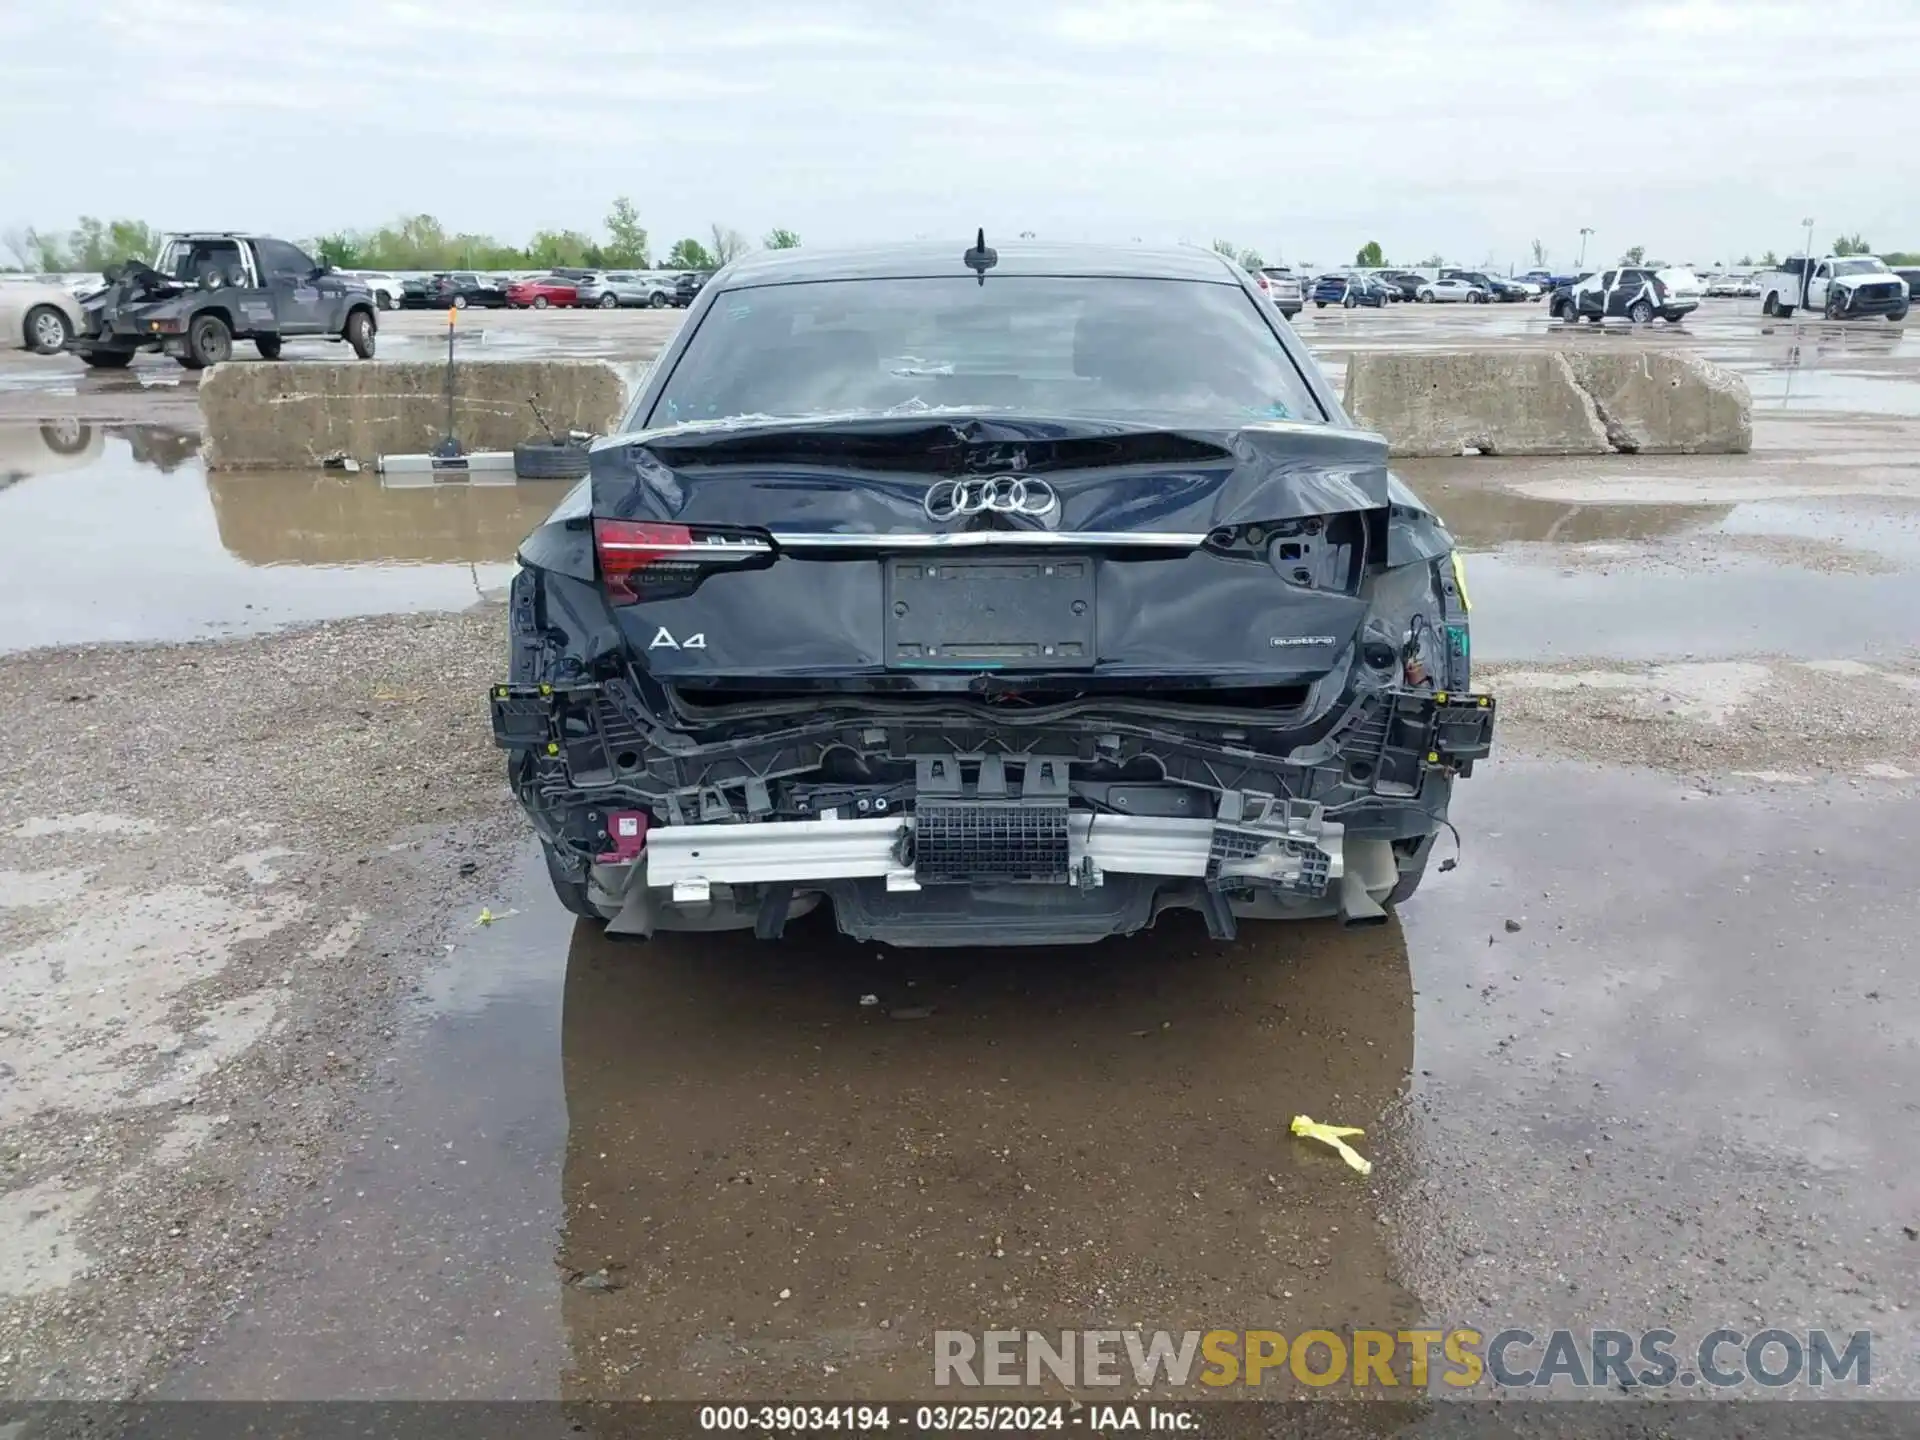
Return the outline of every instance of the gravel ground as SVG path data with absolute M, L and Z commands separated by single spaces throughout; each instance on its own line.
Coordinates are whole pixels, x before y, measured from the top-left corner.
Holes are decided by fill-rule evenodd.
M 1804 783 L 1819 775 L 1844 775 L 1862 782 L 1900 782 L 1920 778 L 1920 657 L 1873 665 L 1857 660 L 1788 661 L 1763 656 L 1727 660 L 1638 663 L 1575 662 L 1481 665 L 1475 682 L 1499 696 L 1499 740 L 1503 751 L 1582 758 L 1701 775 L 1725 773 L 1784 783 Z
M 473 925 L 522 838 L 478 704 L 499 657 L 499 607 L 460 614 L 338 622 L 256 639 L 189 645 L 40 651 L 10 658 L 0 719 L 10 740 L 0 777 L 0 1069 L 0 1390 L 42 1398 L 132 1396 L 241 1302 L 283 1215 L 310 1195 L 396 1035 L 396 1004 L 457 931 Z M 1482 680 L 1501 698 L 1503 752 L 1570 756 L 1790 786 L 1838 775 L 1875 790 L 1920 778 L 1920 664 L 1749 658 L 1658 664 L 1483 665 Z
M 1711 533 L 1689 539 L 1657 541 L 1602 541 L 1575 545 L 1515 544 L 1503 547 L 1501 552 L 1553 565 L 1562 570 L 1611 574 L 1653 569 L 1697 574 L 1758 562 L 1773 567 L 1790 567 L 1828 575 L 1873 575 L 1898 573 L 1900 566 L 1890 557 L 1828 540 L 1758 534 Z
M 136 1394 L 185 1343 L 239 1299 L 279 1216 L 314 1184 L 378 1052 L 394 1039 L 394 1008 L 453 926 L 471 925 L 519 833 L 479 702 L 499 655 L 500 612 L 492 606 L 466 614 L 345 622 L 235 643 L 43 651 L 8 659 L 0 720 L 9 741 L 0 768 L 0 1195 L 0 1391 L 17 1396 L 106 1398 Z

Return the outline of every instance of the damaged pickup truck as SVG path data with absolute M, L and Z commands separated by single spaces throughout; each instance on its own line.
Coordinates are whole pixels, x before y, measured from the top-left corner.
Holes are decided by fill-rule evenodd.
M 235 340 L 251 340 L 263 359 L 278 358 L 285 340 L 307 338 L 345 341 L 360 359 L 373 358 L 376 344 L 376 300 L 366 283 L 318 263 L 297 247 L 276 239 L 223 232 L 198 232 L 167 236 L 153 265 L 131 260 L 109 268 L 106 288 L 84 299 L 82 325 L 66 347 L 94 368 L 124 368 L 141 350 L 162 350 L 188 369 L 201 369 L 229 360 Z
M 1495 705 L 1470 689 L 1468 601 L 1461 564 L 1439 519 L 1388 471 L 1385 441 L 1352 425 L 1309 354 L 1237 268 L 1210 253 L 1027 245 L 998 252 L 974 247 L 771 253 L 736 262 L 704 288 L 615 434 L 594 444 L 590 475 L 523 544 L 509 602 L 510 673 L 491 693 L 492 727 L 563 904 L 622 933 L 752 927 L 765 939 L 824 901 L 845 933 L 899 945 L 1053 944 L 1139 931 L 1169 909 L 1197 909 L 1215 937 L 1232 937 L 1239 920 L 1321 916 L 1378 924 L 1420 884 L 1455 782 L 1489 752 Z

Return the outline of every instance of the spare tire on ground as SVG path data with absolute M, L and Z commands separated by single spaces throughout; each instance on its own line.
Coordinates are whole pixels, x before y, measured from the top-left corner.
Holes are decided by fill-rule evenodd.
M 566 441 L 556 441 L 544 437 L 530 440 L 516 446 L 513 452 L 516 477 L 530 479 L 577 479 L 587 475 L 589 468 L 587 445 Z

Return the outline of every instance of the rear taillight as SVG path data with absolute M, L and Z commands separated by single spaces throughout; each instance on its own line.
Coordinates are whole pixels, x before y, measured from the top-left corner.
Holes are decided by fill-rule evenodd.
M 741 567 L 764 563 L 773 557 L 771 542 L 750 532 L 656 522 L 598 519 L 594 520 L 596 553 L 606 594 L 611 604 L 622 605 L 688 593 L 705 575 L 717 569 Z
M 1267 277 L 1263 275 L 1258 275 L 1255 277 L 1258 287 L 1263 291 L 1269 291 L 1270 287 L 1269 282 Z

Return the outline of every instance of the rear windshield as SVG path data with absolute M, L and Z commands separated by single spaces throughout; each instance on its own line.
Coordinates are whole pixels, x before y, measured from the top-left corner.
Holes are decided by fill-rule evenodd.
M 932 408 L 1017 412 L 1045 416 L 1146 417 L 1216 424 L 1266 419 L 1325 421 L 1305 381 L 1251 297 L 1237 286 L 1201 282 L 1101 277 L 1003 276 L 979 284 L 971 276 L 834 281 L 749 288 L 722 294 L 705 314 L 644 424 L 652 426 L 748 416 L 796 417 L 843 412 L 909 413 Z

